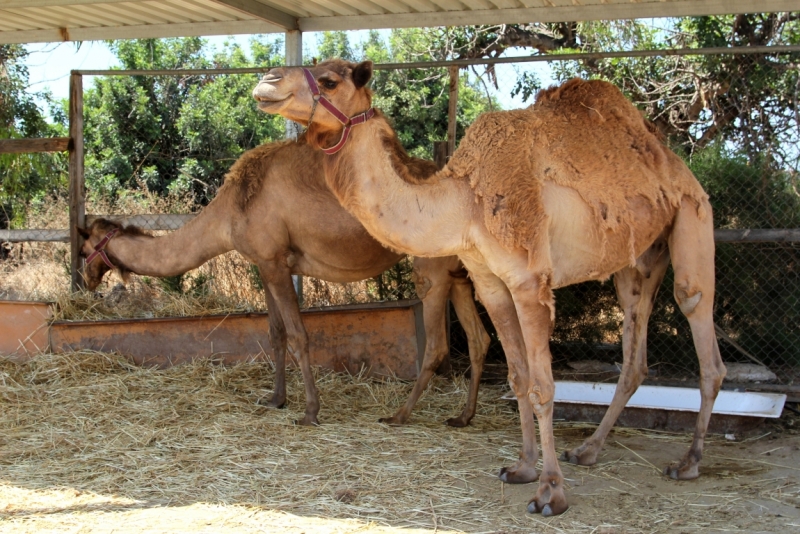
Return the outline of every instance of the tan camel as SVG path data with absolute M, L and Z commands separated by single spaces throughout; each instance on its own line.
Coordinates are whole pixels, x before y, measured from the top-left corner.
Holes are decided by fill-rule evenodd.
M 371 109 L 371 92 L 365 87 L 372 74 L 372 64 L 330 60 L 309 68 L 278 68 L 270 70 L 253 91 L 260 109 L 309 125 L 309 141 L 330 153 L 324 161 L 327 182 L 344 207 L 357 217 L 371 234 L 391 248 L 418 256 L 459 255 L 498 331 L 509 365 L 509 379 L 518 398 L 524 443 L 519 462 L 500 471 L 506 482 L 528 482 L 537 479 L 534 413 L 539 423 L 543 460 L 539 489 L 527 509 L 549 515 L 562 513 L 568 508 L 553 438 L 552 419 L 554 390 L 548 341 L 555 316 L 553 289 L 587 280 L 603 280 L 614 274 L 618 294 L 625 313 L 623 342 L 625 361 L 612 406 L 595 434 L 565 457 L 580 464 L 591 464 L 620 411 L 646 375 L 646 327 L 654 297 L 671 256 L 675 274 L 674 296 L 690 323 L 701 368 L 702 402 L 692 445 L 682 460 L 664 471 L 675 479 L 696 478 L 711 409 L 725 372 L 715 339 L 712 317 L 714 290 L 714 246 L 711 210 L 706 194 L 683 162 L 664 145 L 651 126 L 615 87 L 605 82 L 574 80 L 541 93 L 529 109 L 484 114 L 470 127 L 450 163 L 430 182 L 419 182 L 397 154 L 397 138 L 383 114 Z
M 99 219 L 86 232 L 82 253 L 89 259 L 108 232 L 118 231 L 105 245 L 103 252 L 125 279 L 130 272 L 152 276 L 170 276 L 184 273 L 225 252 L 235 250 L 259 267 L 269 312 L 270 338 L 276 361 L 276 378 L 273 397 L 267 405 L 280 408 L 286 402 L 285 361 L 287 347 L 300 364 L 303 375 L 306 395 L 306 412 L 300 424 L 317 424 L 319 401 L 309 363 L 308 338 L 301 319 L 291 275 L 300 274 L 335 282 L 353 282 L 378 275 L 401 259 L 403 255 L 391 251 L 369 236 L 361 224 L 341 207 L 325 183 L 320 152 L 310 147 L 302 136 L 299 141 L 265 144 L 244 153 L 232 167 L 217 195 L 193 220 L 178 230 L 161 237 L 153 237 L 133 227 L 121 228 L 117 223 Z M 446 338 L 445 309 L 449 297 L 466 332 L 472 369 L 468 401 L 460 415 L 446 421 L 452 426 L 466 426 L 475 414 L 479 383 L 489 339 L 476 310 L 471 285 L 457 256 L 440 258 L 414 258 L 413 276 L 418 295 L 422 299 L 426 342 L 424 362 L 418 379 L 406 404 L 386 422 L 401 424 L 407 421 L 414 405 L 449 349 Z M 110 268 L 98 254 L 85 267 L 86 286 L 93 291 Z M 411 158 L 403 153 L 406 163 L 422 173 L 432 174 L 437 168 L 433 163 Z

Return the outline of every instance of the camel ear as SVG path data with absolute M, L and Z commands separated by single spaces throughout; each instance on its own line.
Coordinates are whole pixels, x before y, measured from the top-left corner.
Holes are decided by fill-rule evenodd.
M 84 239 L 88 239 L 90 235 L 90 233 L 86 230 L 85 229 L 78 226 L 76 228 L 80 236 Z
M 373 69 L 373 62 L 368 60 L 358 64 L 353 70 L 352 77 L 356 88 L 359 89 L 365 86 L 371 78 Z

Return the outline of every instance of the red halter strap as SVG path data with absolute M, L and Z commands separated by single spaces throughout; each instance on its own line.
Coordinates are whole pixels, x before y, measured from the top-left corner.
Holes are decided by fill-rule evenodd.
M 322 104 L 344 127 L 340 140 L 334 146 L 327 148 L 321 148 L 324 153 L 330 155 L 334 154 L 343 148 L 349 137 L 351 128 L 356 125 L 361 124 L 373 117 L 375 113 L 374 108 L 370 108 L 366 111 L 349 118 L 342 112 L 320 92 L 318 85 L 312 73 L 307 68 L 303 68 L 304 75 L 311 91 L 314 101 L 310 117 L 308 123 L 310 125 L 313 119 L 317 103 Z
M 115 267 L 110 261 L 103 249 L 104 249 L 112 237 L 114 237 L 119 230 L 119 228 L 114 228 L 105 235 L 98 243 L 95 247 L 94 252 L 89 255 L 85 260 L 85 264 L 88 265 L 97 257 L 101 257 L 104 262 L 109 268 L 114 269 Z

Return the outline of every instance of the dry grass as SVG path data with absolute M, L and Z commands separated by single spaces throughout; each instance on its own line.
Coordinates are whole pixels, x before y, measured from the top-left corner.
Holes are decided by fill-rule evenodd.
M 205 294 L 195 295 L 161 291 L 157 288 L 147 284 L 137 284 L 135 290 L 112 291 L 103 298 L 86 291 L 62 295 L 56 300 L 52 320 L 57 321 L 93 321 L 118 318 L 190 317 L 256 311 L 245 303 L 237 302 L 222 294 L 209 292 Z
M 322 404 L 320 428 L 297 427 L 292 422 L 302 415 L 303 399 L 299 373 L 289 372 L 289 410 L 271 411 L 255 403 L 269 394 L 273 376 L 269 366 L 252 362 L 224 368 L 205 360 L 161 371 L 136 367 L 117 355 L 84 352 L 57 356 L 43 354 L 23 364 L 0 360 L 0 518 L 1 532 L 39 532 L 43 531 L 120 532 L 345 532 L 405 528 L 483 532 L 666 532 L 734 528 L 783 532 L 800 522 L 797 441 L 773 441 L 762 435 L 743 445 L 712 436 L 707 446 L 706 473 L 699 481 L 674 483 L 658 475 L 655 470 L 684 452 L 689 436 L 620 429 L 611 436 L 599 464 L 591 468 L 563 465 L 572 508 L 562 517 L 547 519 L 523 513 L 525 504 L 535 490 L 532 486 L 503 486 L 496 478 L 496 469 L 516 459 L 520 441 L 518 417 L 508 404 L 498 402 L 500 387 L 483 387 L 475 423 L 468 429 L 449 429 L 440 422 L 458 411 L 466 396 L 466 381 L 437 379 L 421 400 L 410 425 L 391 428 L 375 422 L 402 404 L 411 385 L 397 381 L 382 381 L 317 371 Z M 594 425 L 561 423 L 555 428 L 558 448 L 576 444 L 593 430 Z
M 225 312 L 264 309 L 264 295 L 251 264 L 235 251 L 214 258 L 198 268 L 186 273 L 182 282 L 184 294 L 169 294 L 156 279 L 132 275 L 128 285 L 128 291 L 134 295 L 127 304 L 119 306 L 118 294 L 109 302 L 88 304 L 86 295 L 76 295 L 73 304 L 67 304 L 70 299 L 69 249 L 67 244 L 32 242 L 11 244 L 7 259 L 0 262 L 0 299 L 57 301 L 64 310 L 61 319 L 78 320 L 84 312 L 96 319 L 169 316 L 173 309 L 181 315 L 181 310 L 196 309 L 205 314 L 197 305 L 199 300 L 207 300 L 212 308 L 224 308 Z M 90 201 L 86 213 L 126 215 L 145 213 L 189 213 L 198 208 L 186 197 L 160 197 L 146 192 L 120 197 L 113 204 L 106 199 Z M 374 286 L 369 280 L 341 285 L 304 277 L 303 283 L 304 307 L 316 307 L 377 301 Z M 57 199 L 29 209 L 27 228 L 57 229 L 68 227 L 67 206 L 64 199 Z M 115 274 L 108 274 L 98 290 L 99 294 L 109 296 L 120 281 Z M 198 286 L 208 297 L 198 297 Z M 167 232 L 154 232 L 159 236 Z M 132 306 L 135 301 L 139 308 Z

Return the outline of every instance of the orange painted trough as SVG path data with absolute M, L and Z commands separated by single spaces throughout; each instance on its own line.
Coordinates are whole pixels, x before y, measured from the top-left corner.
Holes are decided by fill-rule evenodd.
M 51 316 L 51 309 L 49 304 L 45 302 L 34 302 L 0 301 L 0 354 L 18 358 L 23 358 L 49 349 L 48 321 Z
M 214 356 L 227 364 L 272 354 L 268 336 L 268 317 L 266 312 L 199 317 L 113 320 L 85 322 L 54 322 L 50 328 L 50 348 L 55 353 L 83 349 L 122 353 L 141 365 L 164 367 L 189 361 L 195 358 Z M 395 376 L 406 379 L 416 378 L 424 349 L 425 340 L 420 301 L 408 301 L 375 304 L 343 306 L 303 311 L 302 316 L 309 338 L 311 364 L 355 374 L 364 369 L 372 376 Z

